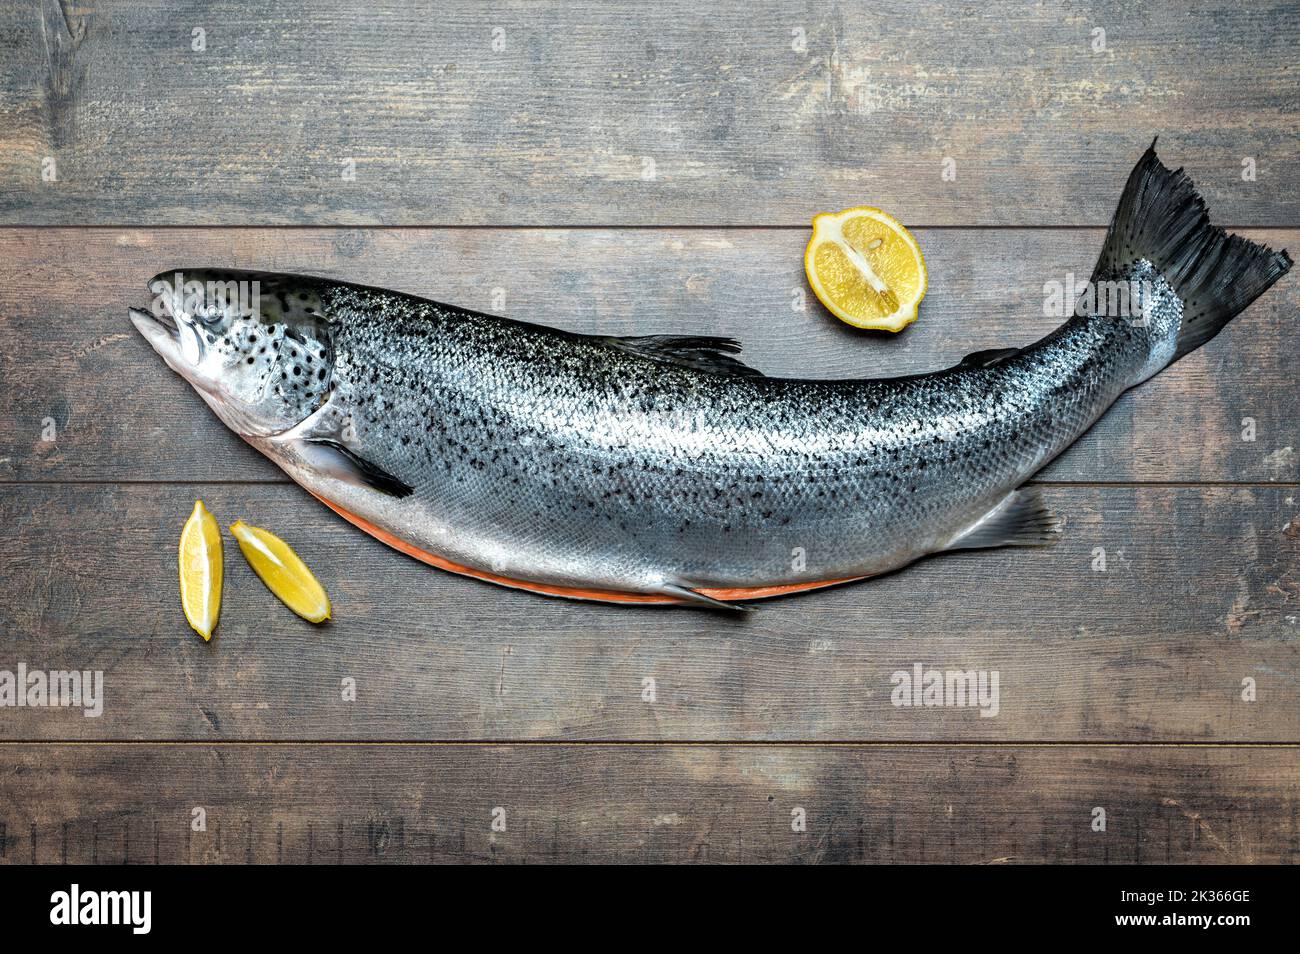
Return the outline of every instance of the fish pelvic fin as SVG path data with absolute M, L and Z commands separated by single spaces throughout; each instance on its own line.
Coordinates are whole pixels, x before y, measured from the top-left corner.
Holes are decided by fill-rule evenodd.
M 989 512 L 951 541 L 943 550 L 977 549 L 1010 546 L 1039 546 L 1052 545 L 1060 540 L 1062 523 L 1059 517 L 1049 510 L 1036 488 L 1022 488 L 1009 494 Z
M 753 613 L 756 608 L 750 605 L 726 602 L 698 590 L 675 584 L 665 584 L 660 587 L 660 591 L 683 601 L 719 610 L 746 613 Z
M 1170 170 L 1157 158 L 1154 141 L 1132 171 L 1111 222 L 1094 274 L 1092 283 L 1141 273 L 1143 261 L 1149 262 L 1181 302 L 1181 313 L 1175 337 L 1159 348 L 1162 352 L 1141 380 L 1196 349 L 1216 336 L 1223 327 L 1284 275 L 1293 263 L 1288 254 L 1228 233 L 1210 224 L 1205 202 L 1183 169 Z

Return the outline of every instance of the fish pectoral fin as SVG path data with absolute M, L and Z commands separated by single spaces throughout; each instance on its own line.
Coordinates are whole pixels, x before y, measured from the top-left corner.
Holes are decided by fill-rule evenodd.
M 750 605 L 724 602 L 687 587 L 675 584 L 665 583 L 660 588 L 660 592 L 676 597 L 682 600 L 716 609 L 736 612 L 751 613 L 757 609 Z
M 960 368 L 983 368 L 992 366 L 1020 352 L 1020 348 L 996 348 L 973 352 L 965 356 L 955 367 Z
M 1060 540 L 1061 519 L 1046 507 L 1037 488 L 1015 490 L 1003 499 L 996 507 L 951 541 L 943 550 L 990 548 L 1006 546 L 1041 546 L 1054 544 Z
M 363 458 L 342 444 L 332 439 L 300 437 L 287 441 L 310 466 L 320 472 L 350 484 L 367 487 L 397 498 L 403 498 L 413 493 L 413 487 L 371 462 Z
M 601 336 L 596 339 L 621 350 L 648 358 L 717 374 L 748 377 L 763 377 L 762 373 L 744 364 L 733 356 L 741 351 L 741 344 L 734 339 L 723 337 L 699 336 L 654 335 L 626 337 Z

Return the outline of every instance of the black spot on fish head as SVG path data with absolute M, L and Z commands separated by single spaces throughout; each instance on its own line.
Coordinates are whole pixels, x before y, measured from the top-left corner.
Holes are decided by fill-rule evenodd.
M 172 316 L 176 341 L 169 362 L 209 398 L 209 402 L 231 428 L 247 436 L 262 436 L 287 430 L 315 411 L 328 398 L 333 370 L 335 328 L 324 314 L 327 310 L 317 283 L 307 280 L 255 273 L 205 271 L 184 280 L 182 297 L 162 297 L 168 306 L 177 309 Z M 300 383 L 310 379 L 312 387 L 278 387 L 273 382 Z

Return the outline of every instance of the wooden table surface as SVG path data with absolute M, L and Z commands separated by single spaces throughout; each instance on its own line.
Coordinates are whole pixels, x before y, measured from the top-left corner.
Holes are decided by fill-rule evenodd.
M 766 603 L 751 617 L 570 603 L 513 592 L 418 565 L 341 522 L 226 430 L 130 328 L 125 309 L 148 304 L 144 280 L 160 270 L 208 265 L 312 272 L 587 332 L 723 334 L 743 340 L 749 362 L 767 373 L 868 377 L 944 367 L 975 349 L 1028 343 L 1060 322 L 1044 312 L 1045 283 L 1087 278 L 1127 171 L 1156 133 L 1164 161 L 1189 168 L 1218 222 L 1277 247 L 1300 248 L 1300 20 L 1290 2 L 730 4 L 444 3 L 26 2 L 0 7 L 0 668 L 104 670 L 104 712 L 0 707 L 0 861 L 867 861 L 1294 862 L 1300 855 L 1300 415 L 1297 281 L 1289 276 L 1210 344 L 1129 395 L 1036 481 L 1068 522 L 1059 547 L 944 556 L 872 582 Z M 829 318 L 806 290 L 801 255 L 815 211 L 877 204 L 915 228 L 932 276 L 920 322 L 896 338 L 856 333 Z M 175 589 L 175 540 L 196 497 L 227 524 L 238 517 L 280 532 L 318 572 L 336 602 L 336 620 L 316 629 L 283 610 L 227 542 L 225 603 L 217 637 L 205 646 L 184 624 Z M 999 673 L 999 710 L 894 706 L 891 675 L 914 666 Z

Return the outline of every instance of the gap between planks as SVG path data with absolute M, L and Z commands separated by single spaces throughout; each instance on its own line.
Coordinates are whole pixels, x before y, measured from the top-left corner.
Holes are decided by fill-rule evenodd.
M 544 231 L 564 230 L 573 231 L 811 231 L 810 223 L 789 224 L 779 223 L 669 224 L 594 224 L 590 223 L 502 224 L 429 223 L 413 224 L 325 224 L 315 223 L 293 224 L 276 223 L 260 224 L 255 222 L 244 224 L 195 225 L 174 223 L 156 224 L 72 224 L 0 223 L 0 230 L 56 231 L 61 230 L 100 231 L 178 230 L 197 231 L 249 230 L 304 231 Z M 1105 231 L 1109 224 L 936 224 L 913 223 L 907 225 L 909 230 L 944 231 Z M 1300 224 L 1248 224 L 1214 223 L 1228 232 L 1256 230 L 1278 231 L 1300 229 Z
M 1154 741 L 1132 742 L 1065 740 L 1011 742 L 994 740 L 953 741 L 933 740 L 886 740 L 882 741 L 826 740 L 560 740 L 533 739 L 521 740 L 308 740 L 274 739 L 246 740 L 220 739 L 212 740 L 146 739 L 116 740 L 2 739 L 0 751 L 6 746 L 144 747 L 149 746 L 188 747 L 446 747 L 617 748 L 638 747 L 673 748 L 941 748 L 1031 749 L 1042 748 L 1130 749 L 1191 748 L 1235 749 L 1300 749 L 1300 741 Z

